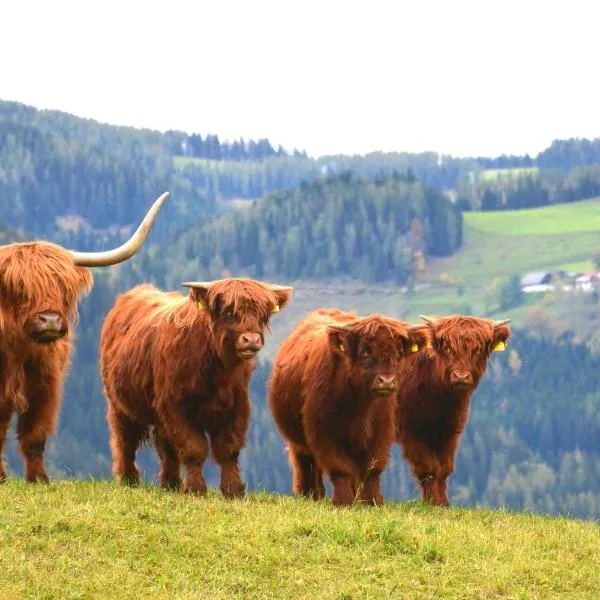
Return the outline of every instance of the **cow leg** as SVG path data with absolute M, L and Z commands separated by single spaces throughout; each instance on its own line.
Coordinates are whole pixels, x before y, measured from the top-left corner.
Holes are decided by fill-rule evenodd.
M 354 461 L 332 440 L 326 431 L 320 431 L 309 441 L 314 451 L 314 455 L 322 470 L 328 474 L 333 486 L 332 502 L 334 506 L 352 506 L 355 500 L 358 472 L 358 468 Z
M 435 452 L 426 445 L 422 440 L 405 430 L 401 441 L 404 455 L 411 466 L 413 476 L 418 481 L 420 488 L 420 492 L 422 501 L 438 505 L 442 504 L 439 497 L 439 488 L 438 481 L 441 474 L 441 467 L 439 459 Z
M 224 497 L 228 498 L 243 497 L 245 494 L 245 485 L 242 480 L 239 469 L 238 462 L 239 453 L 244 445 L 245 439 L 245 433 L 239 434 L 230 428 L 225 428 L 211 434 L 211 447 L 213 456 L 215 460 L 219 465 L 221 470 L 221 479 L 220 488 Z
M 382 505 L 384 500 L 380 487 L 381 470 L 370 470 L 363 480 L 363 484 L 360 493 L 360 502 L 375 505 Z
M 317 463 L 313 455 L 290 443 L 288 446 L 288 454 L 293 473 L 293 490 L 295 494 L 311 497 L 316 500 L 325 496 L 325 488 L 323 483 L 322 472 Z
M 49 479 L 44 464 L 44 453 L 47 439 L 56 429 L 60 399 L 60 381 L 51 377 L 44 379 L 40 377 L 38 373 L 31 373 L 26 385 L 26 395 L 28 399 L 28 409 L 18 417 L 17 432 L 21 452 L 24 458 L 25 466 L 25 481 L 32 483 L 37 482 L 48 483 Z
M 370 441 L 367 460 L 361 467 L 361 481 L 360 502 L 372 505 L 382 505 L 384 501 L 380 483 L 381 475 L 389 461 L 390 448 L 395 437 L 395 403 L 390 402 L 387 406 L 387 412 L 383 410 L 376 415 L 374 423 L 373 435 Z
M 113 461 L 113 475 L 128 485 L 132 485 L 136 486 L 140 484 L 140 473 L 139 469 L 135 463 L 135 458 L 137 450 L 147 430 L 146 426 L 132 420 L 112 406 L 109 406 L 107 417 L 109 424 L 111 436 L 110 443 Z
M 458 447 L 461 434 L 457 432 L 452 435 L 442 449 L 439 456 L 439 459 L 441 467 L 441 472 L 438 478 L 438 489 L 439 505 L 448 507 L 450 504 L 447 489 L 447 478 L 454 472 L 455 466 L 454 460 Z
M 183 482 L 182 492 L 201 496 L 206 493 L 207 487 L 202 471 L 204 463 L 209 453 L 209 445 L 205 432 L 191 425 L 182 412 L 176 408 L 176 403 L 167 398 L 158 404 L 170 407 L 160 413 L 160 434 L 166 438 L 176 454 L 178 459 L 186 468 L 186 475 Z
M 228 498 L 243 497 L 245 493 L 245 485 L 241 478 L 238 465 L 238 457 L 241 450 L 245 445 L 250 416 L 250 404 L 247 389 L 239 387 L 233 389 L 234 401 L 229 422 L 218 429 L 211 432 L 211 447 L 213 456 L 221 469 L 221 479 L 220 488 L 223 495 Z
M 0 411 L 0 483 L 4 483 L 6 475 L 4 467 L 3 456 L 3 451 L 7 434 L 8 429 L 10 424 L 10 420 L 12 411 L 4 406 Z
M 157 426 L 154 432 L 155 445 L 160 459 L 160 464 L 159 479 L 161 487 L 167 489 L 180 489 L 182 481 L 180 474 L 180 461 L 174 448 L 167 438 L 161 434 Z

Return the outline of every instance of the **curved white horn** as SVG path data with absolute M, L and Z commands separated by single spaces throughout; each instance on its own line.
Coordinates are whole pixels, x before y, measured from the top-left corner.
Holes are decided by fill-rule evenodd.
M 119 247 L 111 250 L 99 252 L 81 252 L 71 251 L 74 261 L 77 266 L 89 267 L 110 266 L 125 261 L 134 255 L 142 246 L 154 224 L 157 216 L 163 204 L 169 195 L 169 192 L 165 192 L 156 200 L 131 238 Z
M 420 318 L 424 321 L 429 324 L 433 324 L 439 317 L 433 316 L 423 315 L 419 315 L 419 319 Z
M 494 327 L 499 327 L 506 324 L 510 323 L 511 320 L 509 319 L 502 319 L 504 320 L 494 321 L 493 322 Z
M 190 288 L 197 289 L 207 290 L 220 280 L 214 280 L 212 281 L 206 281 L 188 282 L 184 282 L 180 284 L 182 285 Z

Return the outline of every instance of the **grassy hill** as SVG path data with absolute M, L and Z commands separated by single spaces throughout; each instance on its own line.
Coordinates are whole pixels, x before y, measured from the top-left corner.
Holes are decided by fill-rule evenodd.
M 414 503 L 390 504 L 382 508 L 333 509 L 327 501 L 316 504 L 301 499 L 256 494 L 242 501 L 228 502 L 212 491 L 206 499 L 192 498 L 151 488 L 126 489 L 113 483 L 63 482 L 33 487 L 12 479 L 0 488 L 0 525 L 3 535 L 0 564 L 2 598 L 112 598 L 243 599 L 307 598 L 340 599 L 367 598 L 527 598 L 596 599 L 600 593 L 600 526 L 593 523 L 501 511 L 433 508 Z

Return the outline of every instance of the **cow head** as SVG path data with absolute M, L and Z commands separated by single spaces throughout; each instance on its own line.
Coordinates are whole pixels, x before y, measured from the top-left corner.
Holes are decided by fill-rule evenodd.
M 9 244 L 0 248 L 0 330 L 3 336 L 11 339 L 18 338 L 40 344 L 47 344 L 62 338 L 69 332 L 69 327 L 77 320 L 77 302 L 80 296 L 92 287 L 92 275 L 86 267 L 92 267 L 112 265 L 126 260 L 138 251 L 151 229 L 162 205 L 169 194 L 165 193 L 157 199 L 132 237 L 118 249 L 102 252 L 72 252 L 52 243 L 41 241 Z
M 349 323 L 329 324 L 329 341 L 335 351 L 347 362 L 352 383 L 358 389 L 370 396 L 385 396 L 396 392 L 398 384 L 398 374 L 404 357 L 422 348 L 426 342 L 426 327 L 422 325 L 410 325 L 402 321 L 377 315 L 370 315 Z
M 264 283 L 247 278 L 229 278 L 210 282 L 186 282 L 182 284 L 190 288 L 190 296 L 199 309 L 209 313 L 218 353 L 225 357 L 233 357 L 239 360 L 246 360 L 254 358 L 264 345 L 264 329 L 268 328 L 271 315 L 287 305 L 291 297 L 292 287 Z
M 458 391 L 468 391 L 476 388 L 486 368 L 491 353 L 504 350 L 511 333 L 508 319 L 497 321 L 469 316 L 456 315 L 445 317 L 420 316 L 427 324 L 430 338 L 428 346 L 431 357 L 435 359 L 437 364 L 437 372 L 444 384 Z

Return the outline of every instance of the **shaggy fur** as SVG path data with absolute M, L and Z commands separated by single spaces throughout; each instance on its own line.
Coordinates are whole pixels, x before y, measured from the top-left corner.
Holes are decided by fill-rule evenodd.
M 248 279 L 226 279 L 214 284 L 209 290 L 191 289 L 187 297 L 175 292 L 163 292 L 150 285 L 140 285 L 117 298 L 102 327 L 100 343 L 100 368 L 107 400 L 114 474 L 128 483 L 139 484 L 140 474 L 135 462 L 135 454 L 140 444 L 154 433 L 154 444 L 160 459 L 160 485 L 166 488 L 180 488 L 180 464 L 186 465 L 183 491 L 202 494 L 207 490 L 202 469 L 209 452 L 209 437 L 213 457 L 221 469 L 221 491 L 226 497 L 241 496 L 245 490 L 238 468 L 238 456 L 245 443 L 250 414 L 248 386 L 255 360 L 243 360 L 236 352 L 236 341 L 248 331 L 263 341 L 263 333 L 276 306 L 283 307 L 289 302 L 290 290 L 273 291 L 260 282 Z
M 380 476 L 389 459 L 389 449 L 395 438 L 395 397 L 392 389 L 384 395 L 375 395 L 372 388 L 378 377 L 394 379 L 405 356 L 425 339 L 423 330 L 407 331 L 407 323 L 378 315 L 360 318 L 354 313 L 348 313 L 335 309 L 322 309 L 308 315 L 282 344 L 275 360 L 269 384 L 269 405 L 279 430 L 286 441 L 293 474 L 294 493 L 320 498 L 324 496 L 323 473 L 333 481 L 333 505 L 352 505 L 358 493 L 362 502 L 379 504 L 384 501 L 380 489 Z M 348 326 L 348 332 L 328 327 L 337 324 Z
M 25 477 L 27 481 L 48 481 L 43 459 L 46 440 L 55 430 L 61 397 L 62 384 L 69 362 L 72 343 L 72 329 L 77 319 L 77 299 L 91 288 L 92 276 L 87 269 L 75 266 L 72 255 L 62 247 L 46 242 L 28 242 L 12 244 L 0 247 L 0 481 L 5 477 L 1 456 L 11 416 L 15 412 L 19 414 L 17 429 L 20 447 L 25 463 Z M 47 311 L 59 314 L 66 331 L 64 336 L 51 343 L 41 344 L 32 342 L 27 333 L 33 318 Z
M 437 505 L 448 506 L 447 478 L 455 469 L 455 458 L 461 435 L 467 423 L 471 397 L 485 371 L 491 353 L 499 342 L 506 342 L 512 333 L 507 325 L 495 327 L 492 321 L 484 319 L 459 315 L 440 318 L 428 326 L 428 350 L 410 356 L 400 378 L 397 396 L 397 436 L 405 457 L 411 465 L 413 475 L 419 483 L 422 499 Z

